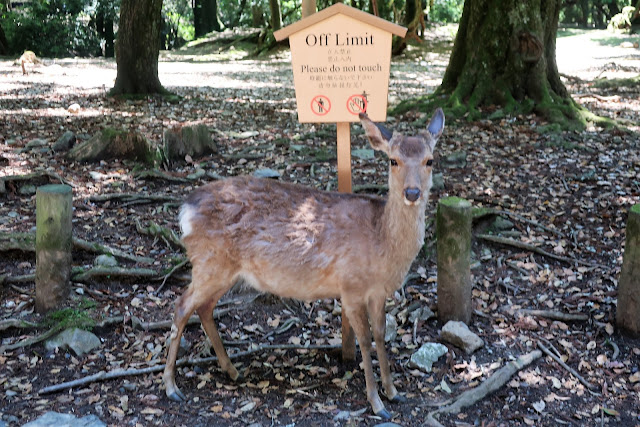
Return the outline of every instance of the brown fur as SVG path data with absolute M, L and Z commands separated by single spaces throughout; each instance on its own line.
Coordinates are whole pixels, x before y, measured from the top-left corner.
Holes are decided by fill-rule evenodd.
M 192 283 L 176 305 L 174 323 L 164 376 L 167 395 L 177 401 L 185 398 L 175 384 L 175 364 L 180 336 L 191 313 L 197 311 L 223 369 L 234 381 L 239 375 L 225 351 L 212 318 L 212 312 L 220 297 L 240 278 L 260 291 L 305 300 L 341 297 L 343 306 L 343 321 L 351 324 L 359 341 L 364 363 L 368 399 L 375 413 L 385 417 L 389 415 L 379 398 L 371 364 L 371 326 L 376 344 L 383 386 L 388 398 L 395 400 L 402 398 L 394 387 L 384 346 L 385 299 L 400 286 L 423 242 L 425 211 L 431 180 L 431 168 L 427 163 L 444 124 L 443 115 L 435 132 L 409 138 L 396 134 L 387 142 L 378 129 L 365 115 L 361 120 L 372 146 L 385 152 L 398 163 L 390 169 L 388 199 L 359 195 L 324 192 L 300 186 L 249 177 L 231 178 L 199 188 L 189 196 L 181 211 L 180 222 L 192 269 Z M 419 190 L 420 198 L 412 203 L 405 198 L 406 189 Z

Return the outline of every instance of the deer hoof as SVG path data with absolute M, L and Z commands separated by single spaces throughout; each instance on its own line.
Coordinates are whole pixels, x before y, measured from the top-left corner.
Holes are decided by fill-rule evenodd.
M 176 388 L 173 392 L 169 393 L 167 393 L 167 396 L 172 400 L 179 402 L 183 402 L 187 400 L 185 395 L 178 389 Z
M 389 399 L 391 402 L 396 403 L 407 403 L 407 398 L 401 394 L 396 394 L 394 397 Z
M 385 420 L 389 420 L 392 418 L 391 414 L 387 409 L 383 408 L 383 409 L 376 413 L 375 415 L 376 415 Z

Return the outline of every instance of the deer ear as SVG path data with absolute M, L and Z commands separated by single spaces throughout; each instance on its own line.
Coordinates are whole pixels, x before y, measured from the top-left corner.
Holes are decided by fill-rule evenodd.
M 391 137 L 391 132 L 387 130 L 384 126 L 376 124 L 370 120 L 366 113 L 360 113 L 359 118 L 371 145 L 374 149 L 388 153 L 388 142 Z
M 441 135 L 444 128 L 445 121 L 445 117 L 442 109 L 438 108 L 434 113 L 431 119 L 427 128 L 429 132 L 433 137 L 436 141 Z

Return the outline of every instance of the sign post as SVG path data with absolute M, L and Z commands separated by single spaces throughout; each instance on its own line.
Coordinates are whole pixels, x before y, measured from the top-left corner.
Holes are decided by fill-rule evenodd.
M 337 123 L 337 150 L 338 192 L 351 192 L 351 174 L 350 123 L 359 121 L 359 113 L 366 112 L 372 121 L 381 122 L 386 121 L 387 100 L 390 68 L 392 35 L 405 37 L 407 29 L 339 2 L 321 11 L 310 15 L 293 24 L 274 32 L 274 37 L 279 41 L 289 38 L 298 114 L 300 123 Z M 342 321 L 343 359 L 355 360 L 355 337 L 343 312 Z

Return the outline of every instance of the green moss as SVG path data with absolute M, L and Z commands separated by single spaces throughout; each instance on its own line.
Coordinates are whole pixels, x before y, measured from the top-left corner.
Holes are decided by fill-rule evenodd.
M 96 307 L 96 303 L 87 299 L 83 299 L 80 303 L 77 308 L 67 308 L 55 311 L 48 314 L 41 324 L 42 327 L 53 328 L 59 330 L 63 330 L 76 327 L 81 329 L 90 330 L 96 325 L 94 319 L 89 316 L 88 311 L 89 311 Z

